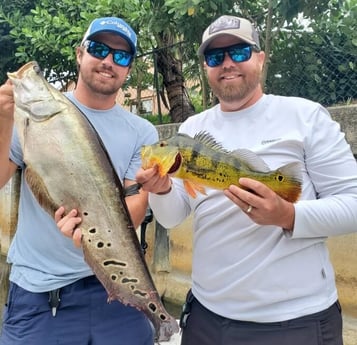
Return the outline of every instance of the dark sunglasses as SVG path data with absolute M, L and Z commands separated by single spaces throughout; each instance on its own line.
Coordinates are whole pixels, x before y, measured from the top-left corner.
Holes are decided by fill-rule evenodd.
M 209 67 L 216 67 L 222 64 L 225 58 L 226 51 L 230 57 L 233 61 L 237 63 L 247 61 L 251 58 L 253 47 L 248 44 L 244 43 L 242 44 L 238 44 L 222 48 L 217 48 L 208 50 L 204 52 L 204 55 L 206 63 Z
M 133 59 L 133 55 L 126 51 L 119 49 L 114 49 L 103 43 L 87 40 L 83 45 L 87 48 L 87 52 L 92 56 L 99 59 L 103 59 L 107 57 L 111 52 L 112 54 L 114 63 L 120 66 L 125 67 L 129 66 Z

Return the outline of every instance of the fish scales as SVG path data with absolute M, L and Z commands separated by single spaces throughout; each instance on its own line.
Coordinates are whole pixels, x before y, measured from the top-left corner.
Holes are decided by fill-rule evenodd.
M 196 190 L 205 194 L 205 187 L 224 190 L 232 184 L 239 185 L 239 178 L 244 177 L 253 178 L 265 184 L 283 198 L 288 201 L 293 202 L 297 201 L 301 193 L 302 177 L 301 166 L 300 162 L 292 162 L 272 171 L 256 153 L 246 149 L 238 149 L 231 152 L 226 150 L 208 133 L 200 131 L 194 138 L 180 133 L 160 143 L 142 147 L 141 154 L 144 169 L 158 165 L 159 172 L 162 176 L 167 173 L 184 181 L 184 185 L 188 193 L 193 197 L 197 196 Z
M 67 209 L 77 208 L 81 217 L 82 245 L 85 259 L 108 293 L 108 301 L 118 300 L 124 304 L 132 306 L 144 312 L 153 324 L 159 341 L 168 339 L 179 329 L 176 321 L 164 308 L 147 266 L 125 201 L 123 188 L 107 153 L 94 129 L 82 113 L 59 91 L 53 87 L 44 79 L 36 62 L 29 62 L 16 72 L 8 74 L 14 86 L 15 110 L 15 121 L 23 151 L 26 166 L 25 177 L 34 195 L 42 206 L 52 217 L 61 204 Z

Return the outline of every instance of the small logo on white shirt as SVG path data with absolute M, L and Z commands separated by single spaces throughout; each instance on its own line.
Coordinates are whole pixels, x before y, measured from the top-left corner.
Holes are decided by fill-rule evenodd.
M 279 138 L 274 139 L 262 140 L 261 143 L 263 145 L 272 143 L 282 140 Z

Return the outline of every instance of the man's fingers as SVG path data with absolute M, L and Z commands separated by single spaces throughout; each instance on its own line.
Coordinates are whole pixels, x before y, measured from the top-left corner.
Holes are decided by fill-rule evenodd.
M 82 247 L 81 246 L 82 236 L 81 229 L 79 228 L 77 228 L 73 230 L 73 234 L 72 238 L 75 246 L 78 248 Z
M 55 222 L 58 223 L 62 218 L 64 214 L 65 210 L 66 209 L 62 206 L 55 212 L 54 219 L 55 217 Z
M 63 207 L 62 206 L 56 211 L 55 216 L 55 220 L 57 224 L 57 225 L 62 231 L 64 226 L 67 228 L 69 226 L 66 224 L 72 224 L 74 221 L 74 224 L 79 224 L 81 220 L 81 218 L 80 217 L 76 217 L 78 213 L 79 212 L 75 209 L 73 209 L 66 215 L 64 215 L 65 211 Z

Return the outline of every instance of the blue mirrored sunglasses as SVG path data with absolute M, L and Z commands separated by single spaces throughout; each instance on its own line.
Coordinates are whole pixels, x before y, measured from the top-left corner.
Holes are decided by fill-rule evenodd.
M 209 67 L 216 67 L 222 64 L 225 58 L 226 51 L 230 57 L 233 61 L 238 63 L 250 60 L 253 48 L 250 44 L 242 43 L 244 44 L 238 44 L 222 48 L 217 48 L 208 50 L 204 52 L 204 55 L 206 63 Z
M 129 66 L 133 59 L 133 55 L 126 51 L 119 49 L 114 49 L 103 43 L 87 40 L 89 41 L 85 41 L 84 45 L 87 49 L 87 52 L 92 56 L 99 59 L 103 59 L 107 57 L 111 52 L 112 54 L 114 63 L 120 66 L 125 67 Z

